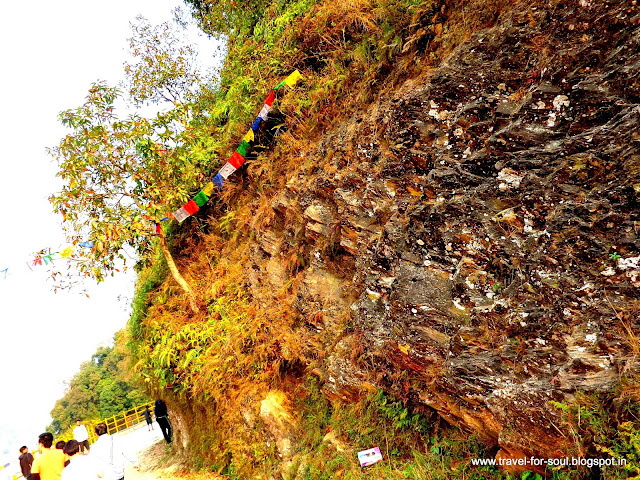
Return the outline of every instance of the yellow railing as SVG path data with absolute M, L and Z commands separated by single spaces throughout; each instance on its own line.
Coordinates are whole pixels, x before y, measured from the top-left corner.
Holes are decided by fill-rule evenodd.
M 101 421 L 106 424 L 109 434 L 113 434 L 131 427 L 146 420 L 143 413 L 146 407 L 150 408 L 152 415 L 153 413 L 153 403 L 149 402 L 125 411 Z M 94 432 L 91 432 L 93 436 L 89 438 L 92 444 L 96 437 Z

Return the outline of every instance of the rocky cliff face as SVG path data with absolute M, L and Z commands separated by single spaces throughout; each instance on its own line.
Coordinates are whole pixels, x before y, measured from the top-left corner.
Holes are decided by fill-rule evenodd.
M 307 247 L 300 273 L 303 282 L 293 303 L 307 322 L 297 331 L 305 340 L 311 357 L 321 344 L 329 351 L 317 360 L 326 393 L 349 401 L 375 387 L 390 391 L 416 404 L 431 407 L 448 421 L 480 435 L 506 457 L 530 456 L 546 457 L 580 453 L 551 401 L 569 403 L 576 391 L 608 391 L 625 375 L 637 370 L 640 272 L 640 129 L 640 11 L 634 2 L 563 1 L 533 4 L 526 10 L 504 14 L 493 28 L 475 33 L 438 68 L 423 74 L 326 134 L 320 144 L 303 152 L 303 166 L 273 204 L 279 219 L 259 235 L 260 247 L 254 250 L 252 282 L 283 286 L 282 254 L 291 238 L 304 236 Z

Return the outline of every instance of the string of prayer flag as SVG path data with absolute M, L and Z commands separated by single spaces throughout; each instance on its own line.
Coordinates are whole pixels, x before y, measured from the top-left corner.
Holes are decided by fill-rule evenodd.
M 76 251 L 76 246 L 70 245 L 59 251 L 51 251 L 51 249 L 44 249 L 36 253 L 32 259 L 25 262 L 29 270 L 33 271 L 33 267 L 42 266 L 47 266 L 53 263 L 57 254 L 62 259 L 70 259 Z M 93 248 L 95 244 L 93 241 L 86 241 L 78 244 L 78 246 L 85 248 Z M 7 278 L 8 271 L 11 265 L 0 271 L 0 275 L 3 279 Z
M 239 145 L 226 162 L 206 186 L 188 202 L 173 212 L 172 216 L 180 223 L 198 211 L 209 199 L 212 195 L 214 187 L 222 188 L 226 179 L 245 163 L 246 158 L 252 147 L 252 143 L 255 142 L 255 133 L 260 127 L 261 122 L 265 122 L 276 98 L 276 91 L 285 85 L 293 88 L 298 81 L 303 78 L 299 71 L 297 69 L 277 85 L 275 89 L 270 91 L 256 119 L 241 141 Z M 159 226 L 157 223 L 155 229 L 159 233 Z M 167 216 L 160 221 L 168 220 Z
M 198 207 L 202 207 L 207 202 L 209 198 L 204 192 L 205 191 L 200 191 L 193 199 L 198 206 Z
M 188 214 L 191 215 L 195 214 L 199 209 L 199 207 L 196 202 L 192 199 L 188 203 L 184 205 L 184 207 Z
M 224 185 L 224 181 L 220 173 L 218 173 L 213 177 L 212 182 L 213 184 L 219 188 L 222 189 L 223 185 Z
M 304 77 L 296 70 L 279 83 L 274 89 L 270 91 L 257 117 L 250 128 L 242 138 L 237 148 L 231 155 L 227 161 L 203 188 L 188 202 L 171 214 L 159 220 L 168 222 L 169 218 L 174 218 L 181 223 L 194 214 L 207 203 L 213 194 L 215 188 L 222 189 L 227 178 L 244 164 L 247 156 L 250 152 L 255 141 L 255 133 L 259 130 L 261 123 L 266 121 L 274 101 L 278 96 L 277 91 L 285 85 L 293 88 L 298 81 Z M 47 249 L 38 253 L 33 260 L 26 262 L 30 270 L 36 266 L 48 265 L 54 261 L 54 255 L 58 254 L 63 259 L 69 259 L 75 252 L 75 246 L 69 246 L 58 252 L 51 252 Z M 90 249 L 95 248 L 95 241 L 89 240 L 76 244 L 80 247 Z M 6 280 L 9 267 L 5 267 L 0 273 Z M 155 227 L 156 232 L 160 234 L 161 228 L 156 222 Z
M 254 132 L 251 128 L 245 135 L 242 139 L 244 141 L 248 143 L 253 142 L 255 141 L 255 137 Z
M 236 151 L 234 151 L 228 161 L 235 169 L 237 169 L 244 164 L 245 160 L 245 158 Z
M 251 147 L 249 143 L 243 140 L 242 140 L 240 144 L 236 150 L 241 156 L 246 157 L 248 152 Z
M 180 224 L 190 216 L 183 206 L 179 208 L 179 209 L 172 213 L 174 217 Z
M 218 174 L 222 177 L 222 178 L 226 180 L 233 172 L 235 172 L 236 168 L 228 162 L 219 170 Z

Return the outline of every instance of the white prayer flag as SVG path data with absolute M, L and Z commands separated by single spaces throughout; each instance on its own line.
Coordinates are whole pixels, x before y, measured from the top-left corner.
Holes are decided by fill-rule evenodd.
M 228 162 L 220 169 L 221 170 L 217 173 L 226 180 L 232 173 L 236 171 L 236 168 Z
M 174 218 L 180 223 L 182 223 L 185 219 L 189 217 L 190 215 L 185 209 L 184 207 L 181 207 L 173 213 Z
M 264 104 L 258 116 L 260 117 L 265 121 L 267 120 L 269 111 L 270 111 L 271 107 L 265 104 Z

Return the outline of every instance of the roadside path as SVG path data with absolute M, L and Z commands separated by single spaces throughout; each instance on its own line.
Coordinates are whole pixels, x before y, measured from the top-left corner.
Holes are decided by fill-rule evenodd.
M 212 472 L 202 473 L 189 472 L 186 466 L 177 458 L 172 455 L 162 436 L 159 426 L 154 421 L 154 430 L 149 432 L 146 425 L 123 432 L 120 436 L 125 447 L 131 452 L 136 452 L 140 465 L 140 470 L 135 470 L 132 465 L 126 462 L 125 467 L 125 480 L 153 480 L 162 479 L 185 480 L 222 480 L 227 477 L 221 477 Z

